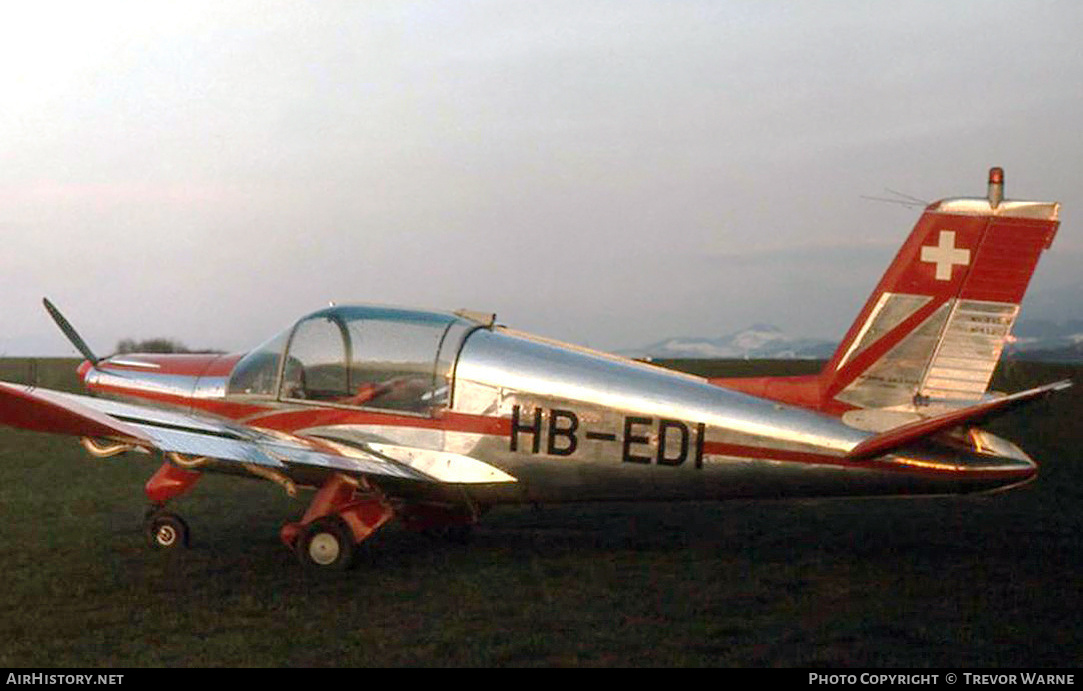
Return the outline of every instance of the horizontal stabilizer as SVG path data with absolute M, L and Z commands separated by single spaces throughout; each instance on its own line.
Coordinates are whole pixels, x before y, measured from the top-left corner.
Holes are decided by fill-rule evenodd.
M 1006 396 L 983 403 L 906 424 L 869 438 L 855 446 L 846 456 L 851 459 L 864 459 L 879 456 L 939 432 L 965 423 L 975 425 L 1053 392 L 1065 389 L 1072 385 L 1072 381 L 1065 380 Z

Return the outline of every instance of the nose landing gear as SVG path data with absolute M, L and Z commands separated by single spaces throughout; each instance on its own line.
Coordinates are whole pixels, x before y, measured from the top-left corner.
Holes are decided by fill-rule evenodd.
M 189 490 L 201 476 L 201 473 L 180 468 L 166 461 L 145 485 L 145 493 L 152 503 L 146 514 L 143 530 L 148 543 L 153 549 L 168 550 L 189 546 L 190 531 L 186 522 L 178 515 L 164 509 L 165 503 Z
M 152 509 L 145 520 L 144 525 L 144 533 L 149 546 L 156 549 L 166 550 L 189 546 L 189 526 L 179 515 L 159 509 Z

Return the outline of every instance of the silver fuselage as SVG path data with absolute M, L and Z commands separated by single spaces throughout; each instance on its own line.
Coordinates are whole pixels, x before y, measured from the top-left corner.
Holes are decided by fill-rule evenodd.
M 520 480 L 514 487 L 475 488 L 490 499 L 546 502 L 584 500 L 760 497 L 945 493 L 988 489 L 1007 484 L 987 477 L 999 469 L 1009 473 L 1035 467 L 1021 450 L 999 439 L 998 455 L 928 444 L 864 463 L 847 463 L 842 456 L 870 434 L 844 425 L 838 418 L 728 390 L 691 375 L 509 331 L 476 329 L 464 342 L 455 369 L 451 410 L 461 413 L 513 419 L 508 437 L 453 431 L 445 432 L 445 450 L 484 460 Z

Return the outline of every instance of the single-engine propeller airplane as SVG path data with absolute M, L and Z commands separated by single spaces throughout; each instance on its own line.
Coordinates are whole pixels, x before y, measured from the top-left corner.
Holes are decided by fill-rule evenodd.
M 1057 203 L 1004 200 L 1002 170 L 993 168 L 986 198 L 954 198 L 929 205 L 823 371 L 813 376 L 706 379 L 513 331 L 495 323 L 495 315 L 461 311 L 449 313 L 371 306 L 334 306 L 315 312 L 245 355 L 118 355 L 100 360 L 48 299 L 45 307 L 85 360 L 78 370 L 92 397 L 0 382 L 0 424 L 79 437 L 87 452 L 101 458 L 127 452 L 161 453 L 165 460 L 144 487 L 151 504 L 144 528 L 151 545 L 167 549 L 188 543 L 188 526 L 165 508 L 169 501 L 192 489 L 203 473 L 217 471 L 272 480 L 293 496 L 301 489 L 316 490 L 301 519 L 282 526 L 281 539 L 307 565 L 329 570 L 349 566 L 356 546 L 394 517 L 410 528 L 464 531 L 492 505 L 596 500 L 695 499 L 969 493 L 1014 487 L 1033 478 L 1038 467 L 1019 447 L 980 428 L 985 420 L 1070 385 L 1066 380 L 1006 396 L 986 391 L 1040 254 L 1050 246 L 1059 224 Z

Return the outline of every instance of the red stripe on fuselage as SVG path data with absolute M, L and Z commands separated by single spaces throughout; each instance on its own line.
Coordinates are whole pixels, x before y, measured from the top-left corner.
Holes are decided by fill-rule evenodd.
M 341 425 L 365 425 L 418 428 L 482 434 L 494 436 L 509 436 L 511 428 L 511 419 L 446 411 L 434 417 L 425 417 L 367 410 L 344 409 L 314 406 L 302 406 L 297 408 L 264 411 L 248 416 L 241 420 L 246 424 L 272 430 L 292 433 L 302 429 Z
M 452 432 L 463 432 L 508 438 L 511 431 L 511 419 L 507 418 L 449 412 L 433 418 L 400 415 L 389 413 L 313 407 L 309 409 L 295 409 L 271 412 L 246 419 L 247 424 L 273 430 L 292 433 L 308 428 L 339 425 L 362 425 L 437 429 Z M 730 456 L 760 460 L 832 466 L 858 469 L 908 473 L 927 476 L 951 476 L 987 479 L 1015 479 L 1029 477 L 1033 470 L 976 470 L 943 464 L 938 467 L 920 466 L 903 461 L 891 462 L 873 460 L 854 460 L 831 454 L 780 449 L 708 441 L 703 444 L 705 455 Z
M 311 428 L 342 425 L 358 425 L 419 428 L 468 433 L 507 438 L 511 432 L 511 417 L 484 416 L 447 411 L 434 417 L 425 417 L 373 411 L 302 405 L 287 409 L 230 402 L 220 399 L 195 399 L 151 392 L 136 392 L 118 387 L 102 386 L 97 388 L 132 397 L 180 406 L 186 406 L 212 413 L 258 428 L 288 433 Z M 847 459 L 839 455 L 706 441 L 704 447 L 704 455 L 727 456 L 757 460 L 832 466 L 868 470 L 899 472 L 930 476 L 951 476 L 982 479 L 1024 479 L 1033 475 L 1034 469 L 1008 470 L 970 470 L 953 466 L 927 467 L 898 462 Z
M 112 385 L 96 384 L 90 389 L 95 392 L 110 394 L 126 399 L 130 399 L 155 402 L 175 408 L 181 408 L 210 413 L 234 420 L 240 419 L 266 411 L 268 407 L 211 398 L 194 398 L 190 396 L 170 394 L 144 390 L 138 390 Z
M 977 469 L 968 469 L 964 466 L 936 464 L 937 468 L 927 465 L 909 464 L 904 460 L 898 462 L 871 460 L 854 460 L 827 454 L 742 445 L 723 442 L 714 442 L 706 441 L 704 445 L 704 455 L 726 456 L 759 460 L 818 465 L 829 465 L 846 468 L 895 472 L 927 476 L 956 476 L 962 478 L 995 479 L 1021 479 L 1032 476 L 1036 469 L 1031 468 L 1015 470 Z

